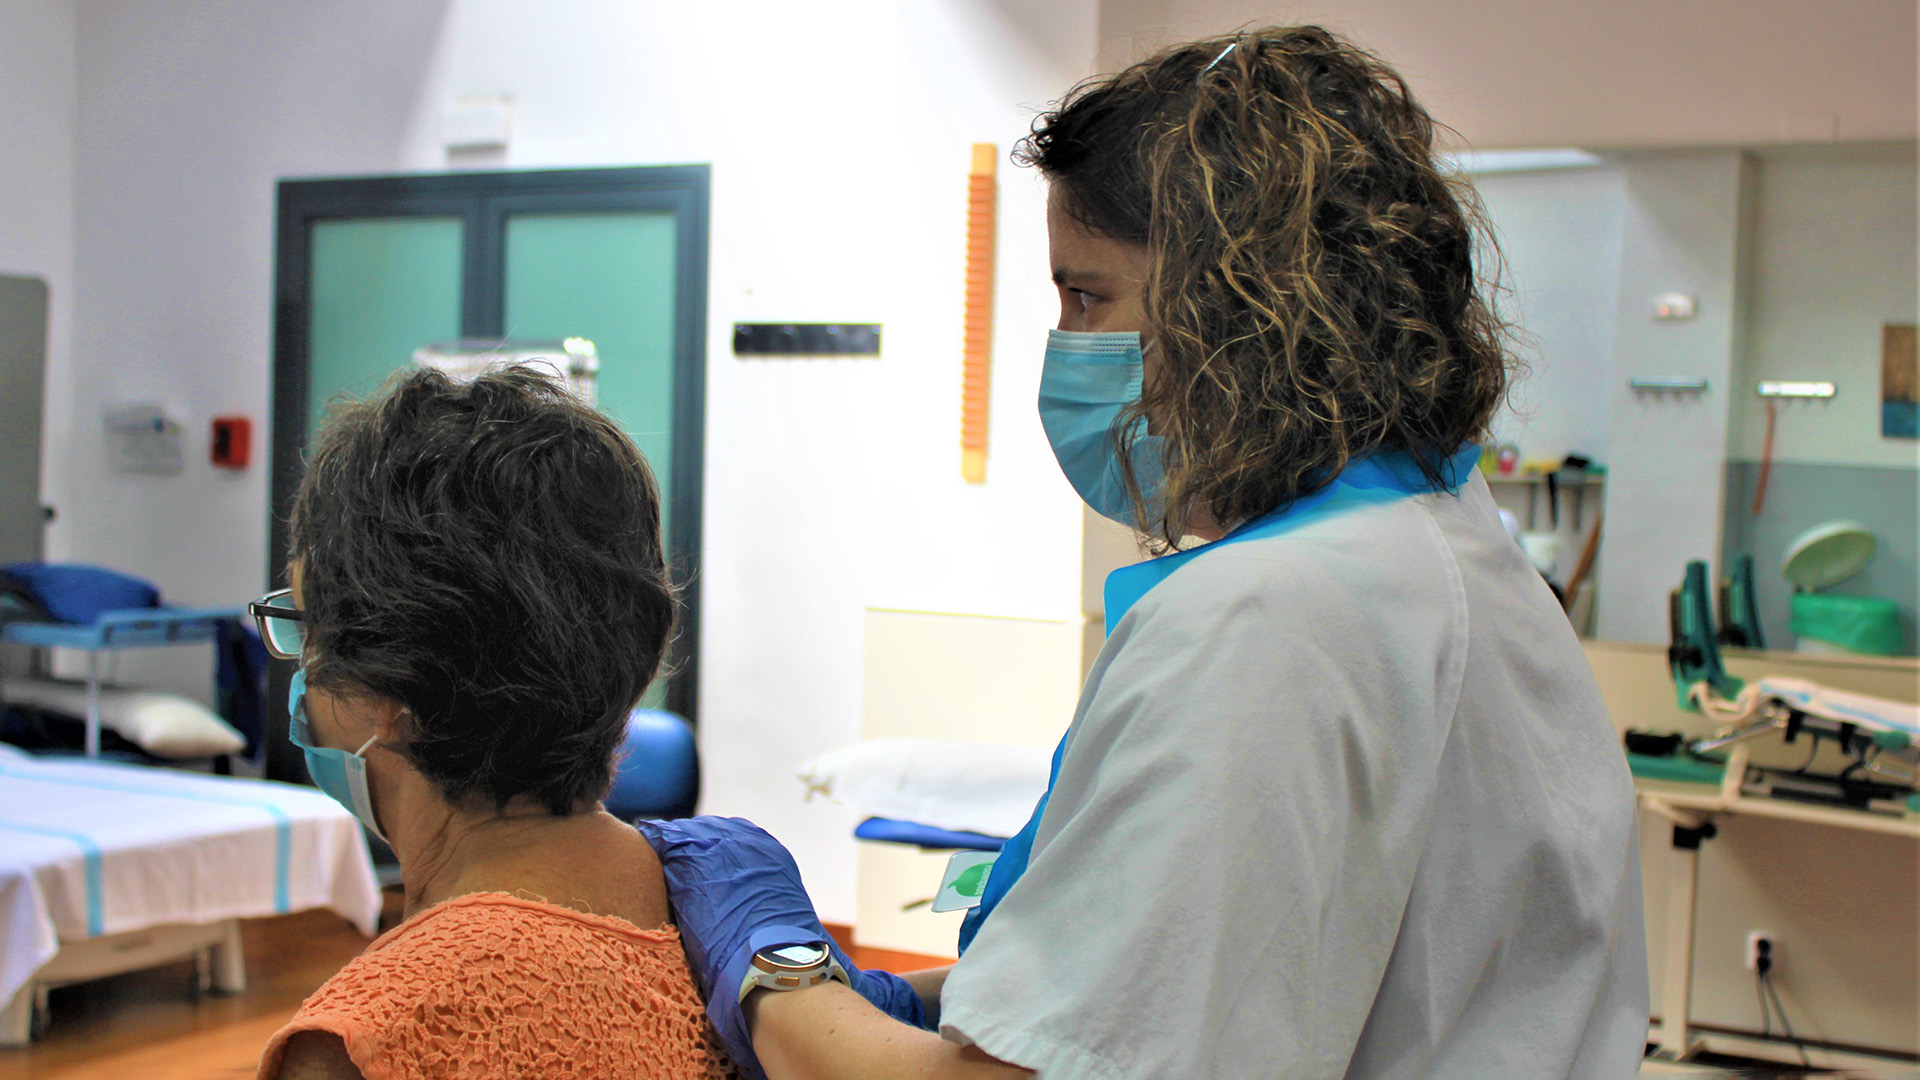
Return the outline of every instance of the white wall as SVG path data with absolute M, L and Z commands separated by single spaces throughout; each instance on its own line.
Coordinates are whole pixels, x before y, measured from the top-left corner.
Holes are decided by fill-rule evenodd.
M 1765 405 L 1753 391 L 1758 380 L 1831 380 L 1839 386 L 1835 398 L 1822 402 L 1782 402 L 1778 410 L 1773 458 L 1782 462 L 1915 468 L 1920 449 L 1912 439 L 1891 439 L 1880 436 L 1881 324 L 1915 321 L 1920 237 L 1916 235 L 1916 172 L 1914 143 L 1885 146 L 1780 149 L 1759 155 L 1750 270 L 1751 300 L 1735 406 L 1735 431 L 1729 445 L 1729 458 L 1760 461 L 1765 437 Z
M 1607 399 L 1614 362 L 1615 308 L 1619 291 L 1622 230 L 1626 206 L 1625 176 L 1618 167 L 1608 165 L 1589 168 L 1481 174 L 1473 177 L 1498 241 L 1510 292 L 1500 298 L 1501 314 L 1519 327 L 1516 350 L 1528 366 L 1510 393 L 1510 407 L 1495 419 L 1495 438 L 1519 446 L 1524 459 L 1559 459 L 1574 451 L 1600 462 L 1608 460 Z
M 0 0 L 0 71 L 6 74 L 6 91 L 0 95 L 0 273 L 45 278 L 49 287 L 48 373 L 43 435 L 42 499 L 66 510 L 64 478 L 73 391 L 71 364 L 73 314 L 73 196 L 77 82 L 76 17 L 74 0 Z M 49 535 L 48 558 L 65 553 Z
M 706 810 L 751 816 L 793 847 L 826 919 L 853 921 L 853 819 L 831 803 L 803 803 L 794 767 L 813 754 L 859 739 L 863 607 L 880 603 L 999 613 L 1076 612 L 1079 509 L 1031 419 L 1040 356 L 1054 301 L 1046 278 L 1042 192 L 1034 176 L 1003 168 L 992 439 L 987 485 L 970 489 L 958 479 L 958 422 L 965 190 L 970 143 L 990 140 L 1006 151 L 1040 105 L 1092 68 L 1091 2 L 1020 13 L 993 4 L 861 2 L 830 11 L 764 4 L 742 35 L 739 11 L 693 6 L 632 7 L 581 0 L 557 7 L 481 1 L 456 6 L 417 115 L 407 166 L 433 167 L 432 114 L 457 95 L 511 95 L 516 113 L 511 166 L 710 161 L 714 165 L 701 695 Z M 885 323 L 885 355 L 878 361 L 740 361 L 728 351 L 732 321 L 872 319 Z
M 811 755 L 859 738 L 862 612 L 870 602 L 999 613 L 1077 614 L 1080 510 L 1031 417 L 1040 357 L 1055 303 L 1045 264 L 1042 189 L 1029 173 L 1003 169 L 990 481 L 974 489 L 959 481 L 958 438 L 966 178 L 972 141 L 1011 146 L 1039 107 L 1093 68 L 1094 0 L 1044 5 L 874 0 L 816 8 L 497 0 L 309 5 L 212 0 L 166 5 L 81 0 L 78 224 L 81 348 L 71 367 L 85 421 L 107 401 L 157 396 L 189 422 L 189 471 L 164 480 L 108 472 L 96 432 L 81 424 L 70 469 L 76 504 L 64 527 L 74 554 L 152 576 L 181 601 L 243 600 L 266 581 L 266 469 L 219 476 L 203 463 L 206 419 L 219 411 L 268 415 L 273 184 L 276 178 L 443 169 L 438 120 L 458 96 L 511 96 L 515 131 L 503 164 L 513 167 L 713 163 L 701 711 L 707 809 L 759 819 L 793 846 L 826 919 L 850 922 L 854 910 L 852 820 L 831 803 L 803 803 L 793 767 Z M 871 320 L 885 323 L 885 355 L 877 361 L 738 361 L 728 351 L 733 320 Z M 153 653 L 124 670 L 204 693 L 205 670 Z
M 1600 577 L 1597 601 L 1598 636 L 1610 640 L 1655 642 L 1667 639 L 1666 595 L 1689 559 L 1715 560 L 1720 548 L 1733 363 L 1741 320 L 1738 308 L 1743 190 L 1751 183 L 1751 161 L 1735 150 L 1628 155 L 1622 162 L 1628 196 L 1616 313 L 1614 378 L 1608 382 L 1610 456 L 1606 492 L 1606 572 Z M 1654 321 L 1653 298 L 1671 291 L 1697 297 L 1697 315 L 1689 321 Z M 1705 378 L 1705 393 L 1641 393 L 1627 388 L 1631 378 Z
M 53 359 L 53 376 L 76 387 L 60 481 L 69 493 L 53 532 L 52 551 L 149 577 L 176 603 L 236 603 L 258 594 L 267 580 L 267 473 L 263 440 L 252 468 L 238 474 L 212 468 L 207 459 L 211 417 L 232 412 L 254 417 L 264 441 L 270 380 L 274 184 L 278 178 L 324 172 L 384 172 L 396 168 L 406 114 L 418 94 L 419 62 L 432 45 L 440 19 L 439 5 L 358 0 L 323 5 L 216 0 L 171 5 L 84 0 L 79 5 L 79 94 L 74 194 L 75 328 L 72 356 Z M 109 467 L 100 417 L 106 405 L 157 400 L 184 425 L 186 471 L 171 478 L 121 473 Z M 209 653 L 182 649 L 121 653 L 120 676 L 210 698 Z
M 1101 21 L 1102 58 L 1106 67 L 1173 41 L 1265 24 L 1320 23 L 1350 35 L 1396 64 L 1434 114 L 1478 147 L 1582 146 L 1631 148 L 1913 138 L 1916 132 L 1916 5 L 1910 0 L 1852 0 L 1834 5 L 1796 0 L 1614 0 L 1538 0 L 1524 5 L 1492 0 L 1106 0 Z

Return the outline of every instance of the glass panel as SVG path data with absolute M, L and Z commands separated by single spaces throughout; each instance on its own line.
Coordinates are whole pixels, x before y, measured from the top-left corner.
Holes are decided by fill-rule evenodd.
M 663 536 L 669 536 L 675 507 L 672 485 L 672 443 L 676 221 L 671 212 L 517 213 L 507 219 L 505 263 L 505 336 L 510 340 L 555 340 L 578 335 L 594 341 L 601 362 L 596 385 L 597 405 L 625 428 L 650 463 L 662 492 Z M 651 687 L 642 704 L 657 707 L 664 701 L 664 679 Z M 678 508 L 678 512 L 698 514 L 698 506 Z
M 389 374 L 409 365 L 415 348 L 430 343 L 459 337 L 462 287 L 463 230 L 460 218 L 398 217 L 377 219 L 326 221 L 313 226 L 308 421 L 309 446 L 331 399 L 340 394 L 366 394 L 376 389 Z

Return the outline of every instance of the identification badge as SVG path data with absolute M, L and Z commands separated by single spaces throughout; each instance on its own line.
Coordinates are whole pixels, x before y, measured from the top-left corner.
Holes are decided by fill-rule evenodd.
M 938 891 L 931 905 L 931 911 L 942 912 L 974 908 L 980 904 L 992 867 L 998 856 L 997 852 L 962 850 L 951 856 Z

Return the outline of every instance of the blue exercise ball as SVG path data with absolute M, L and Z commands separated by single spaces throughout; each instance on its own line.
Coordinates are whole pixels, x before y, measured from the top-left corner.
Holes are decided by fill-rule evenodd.
M 625 740 L 616 760 L 616 773 L 613 786 L 605 802 L 607 811 L 624 820 L 688 817 L 694 813 L 699 791 L 699 769 L 697 745 L 691 724 L 677 715 L 663 710 L 640 708 L 630 714 Z

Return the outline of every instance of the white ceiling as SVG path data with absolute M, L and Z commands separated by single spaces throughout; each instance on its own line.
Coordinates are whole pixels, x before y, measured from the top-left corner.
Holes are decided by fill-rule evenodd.
M 1913 139 L 1920 110 L 1916 97 L 1916 4 L 1909 0 L 1267 0 L 1103 0 L 1100 26 L 1102 67 L 1109 69 L 1166 43 L 1266 24 L 1320 23 L 1372 48 L 1399 68 L 1434 115 L 1479 149 L 1545 146 L 1605 148 Z

